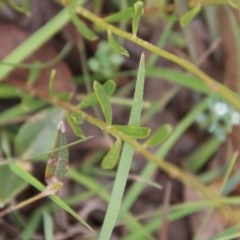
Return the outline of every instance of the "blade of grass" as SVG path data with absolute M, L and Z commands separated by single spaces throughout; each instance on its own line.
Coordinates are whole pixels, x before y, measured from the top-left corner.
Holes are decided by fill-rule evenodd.
M 44 211 L 43 214 L 43 219 L 44 235 L 44 239 L 47 240 L 52 240 L 53 238 L 53 220 L 50 214 L 46 211 Z
M 164 142 L 158 151 L 157 150 L 156 156 L 160 157 L 164 157 L 175 143 L 186 130 L 195 120 L 196 115 L 203 111 L 206 108 L 208 99 L 204 99 L 201 103 L 194 107 L 194 109 L 186 115 L 184 119 L 179 123 L 177 127 L 173 132 L 171 136 Z M 131 207 L 134 203 L 142 191 L 144 186 L 143 185 L 136 182 L 129 190 L 122 204 L 120 216 L 123 217 L 126 213 Z M 156 169 L 156 165 L 153 163 L 148 163 L 140 175 L 141 175 L 141 178 L 145 179 L 149 179 L 153 174 Z
M 110 239 L 119 211 L 124 191 L 131 165 L 132 157 L 133 157 L 134 149 L 130 144 L 124 143 L 120 161 L 110 200 L 104 220 L 102 228 L 99 236 L 99 240 L 105 240 Z M 136 86 L 131 113 L 130 115 L 129 124 L 138 126 L 140 122 L 140 118 L 142 106 L 143 96 L 144 83 L 145 73 L 145 67 L 144 54 L 141 57 L 137 79 Z

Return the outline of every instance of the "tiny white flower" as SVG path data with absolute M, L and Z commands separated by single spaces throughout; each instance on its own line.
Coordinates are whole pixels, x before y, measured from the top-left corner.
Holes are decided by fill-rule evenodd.
M 231 115 L 231 121 L 233 125 L 238 125 L 240 122 L 240 113 L 236 112 L 233 112 Z
M 215 113 L 219 116 L 221 116 L 225 115 L 228 111 L 229 108 L 227 104 L 223 102 L 218 102 L 214 104 L 214 109 Z

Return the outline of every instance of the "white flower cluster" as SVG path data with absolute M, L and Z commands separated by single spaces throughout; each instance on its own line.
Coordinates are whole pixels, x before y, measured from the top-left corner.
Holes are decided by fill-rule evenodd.
M 238 112 L 230 106 L 225 102 L 221 101 L 222 100 L 211 99 L 205 112 L 199 115 L 196 120 L 199 125 L 203 128 L 207 129 L 208 131 L 209 132 L 213 134 L 221 140 L 224 141 L 226 138 L 227 134 L 231 132 L 234 125 L 236 125 L 240 124 L 240 113 Z

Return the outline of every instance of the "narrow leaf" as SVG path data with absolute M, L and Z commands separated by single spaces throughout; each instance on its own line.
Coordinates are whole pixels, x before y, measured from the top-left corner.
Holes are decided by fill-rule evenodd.
M 50 154 L 50 158 L 48 161 L 45 172 L 45 180 L 47 184 L 52 184 L 55 182 L 61 182 L 63 181 L 67 171 L 68 165 L 68 159 L 69 157 L 68 148 L 63 146 L 67 145 L 67 141 L 65 131 L 65 126 L 63 121 L 60 121 L 58 128 L 57 135 L 55 139 L 54 148 L 55 149 L 51 155 Z
M 193 19 L 194 18 L 195 18 L 200 11 L 201 9 L 201 4 L 196 5 L 194 8 L 193 8 L 187 12 L 181 17 L 180 22 L 180 23 L 182 27 L 186 27 Z
M 66 118 L 68 123 L 70 126 L 72 130 L 75 135 L 81 138 L 84 138 L 85 136 L 80 127 L 79 124 L 76 123 L 76 120 L 75 122 L 71 115 L 68 115 Z
M 77 112 L 74 112 L 70 113 L 70 116 L 76 124 L 80 124 L 79 125 L 83 123 L 83 118 L 81 113 Z
M 118 168 L 113 188 L 107 210 L 101 230 L 98 238 L 103 240 L 111 238 L 112 232 L 116 222 L 119 212 L 127 180 L 129 176 L 129 173 L 133 157 L 134 149 L 131 145 L 125 142 L 123 146 L 122 153 L 120 159 Z M 134 96 L 129 122 L 129 125 L 138 125 L 140 124 L 142 105 L 143 99 L 144 83 L 145 77 L 144 72 L 145 74 L 144 54 L 142 54 L 139 66 Z
M 95 93 L 91 93 L 93 94 L 86 95 L 88 96 L 82 100 L 78 105 L 79 108 L 83 109 L 91 106 L 97 103 L 98 101 Z M 112 95 L 114 92 L 116 88 L 116 85 L 114 81 L 110 80 L 109 80 L 106 82 L 101 86 L 105 89 L 104 90 L 108 96 Z
M 69 12 L 71 19 L 73 23 L 81 34 L 87 39 L 91 41 L 93 41 L 97 39 L 98 39 L 98 37 L 84 22 L 78 18 L 78 17 L 73 11 L 69 10 Z
M 169 137 L 173 130 L 172 126 L 169 124 L 164 124 L 160 126 L 154 133 L 144 144 L 147 147 L 152 147 L 160 144 L 164 141 Z
M 138 28 L 140 20 L 140 18 L 143 13 L 143 8 L 144 6 L 142 1 L 137 1 L 134 5 L 134 11 L 132 23 L 132 31 L 133 35 L 136 35 Z
M 108 96 L 105 91 L 101 84 L 99 84 L 96 80 L 93 85 L 93 88 L 96 95 L 97 99 L 99 103 L 104 116 L 107 124 L 110 125 L 111 125 L 112 121 L 112 110 L 110 101 L 108 97 Z
M 103 160 L 102 159 L 101 167 L 106 170 L 108 170 L 113 169 L 116 165 L 118 161 L 120 153 L 121 147 L 122 144 L 120 139 L 117 139 L 115 143 L 108 152 L 105 156 Z
M 44 235 L 44 239 L 47 240 L 52 240 L 53 238 L 53 220 L 50 214 L 48 213 L 50 212 L 44 211 L 43 214 L 43 219 Z
M 16 97 L 21 96 L 21 91 L 18 89 L 12 86 L 4 84 L 0 84 L 0 96 L 1 100 L 3 97 L 3 99 L 8 98 L 12 98 Z
M 113 127 L 114 127 L 125 134 L 133 138 L 139 139 L 143 139 L 149 136 L 150 132 L 150 128 L 137 126 L 133 125 L 113 125 Z
M 30 184 L 40 191 L 44 191 L 44 187 L 41 182 L 22 168 L 17 165 L 17 164 L 13 162 L 9 165 L 11 169 L 17 176 L 18 176 L 22 178 L 22 179 Z M 57 196 L 55 195 L 53 196 L 49 196 L 50 199 L 67 212 L 74 217 L 86 227 L 93 232 L 94 232 L 94 230 L 72 209 L 62 200 Z
M 116 22 L 121 22 L 129 19 L 132 18 L 132 17 L 134 13 L 134 8 L 132 7 L 128 7 L 130 8 L 127 8 L 121 11 L 111 15 L 104 18 L 104 21 L 111 23 Z
M 127 50 L 119 43 L 115 40 L 111 32 L 111 31 L 108 30 L 108 39 L 110 44 L 115 51 L 122 55 L 124 55 L 128 57 L 129 57 L 129 54 Z

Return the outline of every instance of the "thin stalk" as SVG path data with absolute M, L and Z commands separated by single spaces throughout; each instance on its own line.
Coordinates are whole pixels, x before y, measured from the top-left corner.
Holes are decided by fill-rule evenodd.
M 214 94 L 218 94 L 227 102 L 240 111 L 240 98 L 232 91 L 223 85 L 219 83 L 208 75 L 202 71 L 196 66 L 188 61 L 157 47 L 142 39 L 130 33 L 124 31 L 112 25 L 107 23 L 102 19 L 86 9 L 80 6 L 76 7 L 76 12 L 80 15 L 93 22 L 100 27 L 117 35 L 131 41 L 145 49 L 162 57 L 177 64 L 196 76 L 207 85 L 209 89 L 209 93 Z

